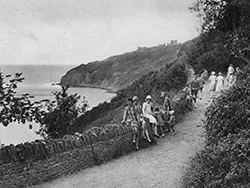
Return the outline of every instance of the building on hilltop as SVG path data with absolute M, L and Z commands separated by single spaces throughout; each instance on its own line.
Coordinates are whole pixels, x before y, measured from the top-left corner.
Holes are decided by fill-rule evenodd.
M 178 44 L 178 40 L 171 40 L 170 43 L 172 45 Z

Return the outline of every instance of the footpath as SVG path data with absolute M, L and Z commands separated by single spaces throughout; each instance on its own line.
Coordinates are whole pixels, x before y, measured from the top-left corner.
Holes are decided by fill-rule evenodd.
M 188 113 L 182 121 L 176 125 L 175 129 L 177 133 L 176 135 L 167 135 L 163 138 L 159 139 L 157 145 L 131 153 L 101 165 L 86 169 L 76 174 L 55 180 L 56 181 L 45 183 L 32 188 L 112 188 L 181 188 L 181 180 L 192 157 L 200 150 L 204 147 L 204 128 L 201 127 L 201 122 L 204 117 L 204 113 L 208 103 L 209 98 L 208 85 L 206 85 L 204 89 L 203 100 L 197 99 L 197 104 L 198 108 Z

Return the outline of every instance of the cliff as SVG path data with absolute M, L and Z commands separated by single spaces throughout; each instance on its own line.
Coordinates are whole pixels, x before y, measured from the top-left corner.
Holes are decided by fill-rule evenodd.
M 158 70 L 165 65 L 174 61 L 179 50 L 181 46 L 179 43 L 175 45 L 161 45 L 154 47 L 147 48 L 145 47 L 136 49 L 138 50 L 120 55 L 110 57 L 102 61 L 97 61 L 86 64 L 81 64 L 81 65 L 70 70 L 61 78 L 60 85 L 79 86 L 95 87 L 99 87 L 113 90 L 117 91 L 118 90 L 123 89 L 132 84 L 134 81 L 139 79 L 149 71 L 154 71 Z

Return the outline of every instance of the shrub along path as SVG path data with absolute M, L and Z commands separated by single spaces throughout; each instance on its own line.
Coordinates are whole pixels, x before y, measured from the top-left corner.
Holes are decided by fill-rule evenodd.
M 58 179 L 52 182 L 42 184 L 33 188 L 84 188 L 82 187 L 91 188 L 118 188 L 122 187 L 125 188 L 154 187 L 179 188 L 182 176 L 185 172 L 185 170 L 189 163 L 190 159 L 194 156 L 197 151 L 201 150 L 204 146 L 204 130 L 202 127 L 198 126 L 204 117 L 204 112 L 209 98 L 208 87 L 207 84 L 204 89 L 204 95 L 202 100 L 197 100 L 198 109 L 195 109 L 187 114 L 183 121 L 176 125 L 176 136 L 168 135 L 163 138 L 158 140 L 158 145 L 132 153 L 114 160 L 102 165 L 83 170 L 77 174 L 63 178 Z

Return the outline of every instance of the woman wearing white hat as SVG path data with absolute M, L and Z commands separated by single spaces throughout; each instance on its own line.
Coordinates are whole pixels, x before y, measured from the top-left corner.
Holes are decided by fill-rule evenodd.
M 216 91 L 219 96 L 220 92 L 224 89 L 224 78 L 221 72 L 219 72 L 219 76 L 217 78 Z
M 154 128 L 154 132 L 156 136 L 159 136 L 157 132 L 157 121 L 153 115 L 155 114 L 152 111 L 152 98 L 149 94 L 146 98 L 146 102 L 143 103 L 143 109 L 142 107 L 143 115 L 144 117 L 149 119 L 149 121 L 152 125 L 153 123 Z
M 213 96 L 214 92 L 216 88 L 216 82 L 217 78 L 214 71 L 212 71 L 211 76 L 209 78 L 210 85 L 209 88 L 211 95 L 211 99 Z

